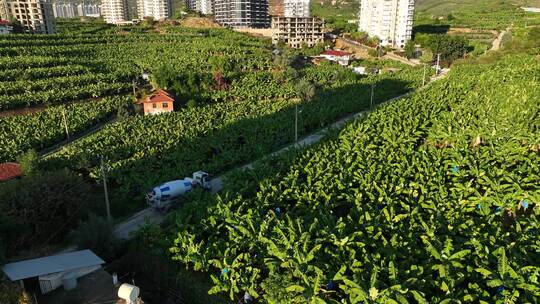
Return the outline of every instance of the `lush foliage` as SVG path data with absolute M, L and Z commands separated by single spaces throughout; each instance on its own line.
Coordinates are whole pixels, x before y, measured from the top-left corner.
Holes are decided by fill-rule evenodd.
M 0 140 L 2 144 L 0 147 L 0 162 L 5 161 L 11 161 L 29 149 L 42 150 L 55 144 L 67 139 L 64 122 L 64 113 L 70 136 L 75 136 L 85 131 L 90 127 L 98 123 L 107 121 L 113 117 L 120 105 L 130 103 L 130 97 L 109 97 L 98 100 L 83 103 L 76 103 L 64 106 L 55 106 L 33 113 L 19 116 L 5 117 L 0 117 Z
M 465 57 L 468 51 L 469 43 L 467 39 L 461 36 L 456 36 L 440 34 L 433 35 L 417 35 L 414 42 L 419 44 L 426 48 L 430 49 L 433 55 L 441 54 L 440 55 L 441 60 L 450 63 L 454 62 L 456 59 Z M 409 48 L 405 51 L 410 51 L 411 45 L 412 44 L 408 44 Z
M 8 182 L 0 185 L 0 240 L 6 251 L 6 256 L 12 256 L 26 250 L 39 249 L 55 240 L 62 239 L 67 232 L 74 227 L 77 222 L 72 219 L 79 219 L 86 207 L 93 207 L 92 188 L 79 176 L 64 170 L 44 173 L 37 172 L 32 175 Z
M 109 177 L 119 186 L 117 194 L 126 198 L 131 202 L 153 186 L 164 181 L 190 175 L 193 171 L 202 170 L 216 174 L 276 150 L 294 140 L 294 107 L 299 104 L 302 112 L 299 119 L 299 136 L 326 125 L 347 114 L 361 110 L 369 106 L 371 82 L 376 84 L 375 103 L 383 101 L 421 85 L 422 70 L 410 68 L 396 74 L 384 74 L 379 76 L 361 77 L 344 68 L 335 66 L 311 67 L 301 71 L 302 83 L 310 82 L 318 87 L 318 96 L 313 99 L 313 90 L 310 85 L 305 92 L 309 98 L 302 101 L 297 98 L 295 80 L 288 81 L 282 72 L 251 72 L 232 82 L 230 91 L 214 91 L 212 95 L 224 101 L 193 108 L 183 108 L 171 114 L 149 117 L 132 117 L 109 125 L 99 132 L 67 146 L 44 162 L 44 166 L 52 168 L 66 166 L 79 170 L 89 170 L 92 177 L 98 177 L 98 155 L 104 155 L 109 159 L 112 170 Z
M 540 240 L 538 236 L 540 209 L 540 135 L 538 78 L 540 63 L 536 57 L 512 56 L 492 65 L 461 65 L 448 78 L 410 97 L 383 106 L 373 113 L 351 124 L 335 138 L 305 153 L 285 169 L 275 160 L 264 167 L 238 174 L 230 180 L 232 192 L 211 200 L 206 197 L 195 201 L 178 212 L 176 219 L 178 234 L 173 251 L 176 260 L 211 273 L 215 286 L 211 292 L 223 292 L 234 298 L 246 291 L 266 303 L 536 303 L 540 295 Z

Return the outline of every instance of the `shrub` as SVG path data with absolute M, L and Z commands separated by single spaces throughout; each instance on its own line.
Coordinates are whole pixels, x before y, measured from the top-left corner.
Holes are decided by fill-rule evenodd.
M 80 224 L 78 228 L 72 233 L 73 242 L 81 249 L 90 249 L 100 256 L 106 259 L 114 257 L 118 244 L 117 240 L 114 236 L 113 229 L 113 223 L 102 217 L 101 218 L 93 214 L 89 216 L 87 221 Z
M 0 185 L 0 238 L 5 248 L 7 258 L 24 249 L 30 250 L 47 244 L 52 241 L 61 241 L 64 234 L 75 226 L 78 219 L 85 215 L 85 210 L 92 202 L 91 189 L 81 176 L 67 170 L 60 170 L 47 172 L 36 172 L 32 175 Z

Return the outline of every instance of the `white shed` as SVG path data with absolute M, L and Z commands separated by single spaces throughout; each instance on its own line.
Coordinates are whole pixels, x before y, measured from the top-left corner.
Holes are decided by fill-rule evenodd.
M 86 275 L 101 268 L 105 262 L 90 250 L 83 250 L 34 259 L 7 264 L 2 267 L 3 271 L 12 282 L 20 281 L 21 282 L 26 279 L 38 277 L 41 290 L 43 294 L 50 292 L 63 285 L 63 283 L 69 283 L 69 286 L 65 286 L 66 289 L 73 288 L 76 283 L 76 279 Z

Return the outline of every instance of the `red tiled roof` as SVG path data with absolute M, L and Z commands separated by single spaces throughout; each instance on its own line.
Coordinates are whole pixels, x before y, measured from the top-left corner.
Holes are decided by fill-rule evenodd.
M 22 171 L 20 165 L 16 163 L 2 163 L 4 164 L 0 164 L 0 182 L 2 181 L 6 181 L 11 179 L 19 177 L 22 175 Z
M 144 102 L 146 103 L 161 102 L 174 102 L 174 98 L 172 95 L 165 91 L 160 89 L 161 90 L 159 90 L 155 92 L 151 95 L 146 98 Z
M 351 55 L 350 53 L 342 51 L 332 50 L 328 50 L 324 52 L 320 55 L 338 56 L 340 57 L 344 56 L 348 56 Z
M 7 20 L 0 20 L 0 25 L 9 26 L 12 24 Z

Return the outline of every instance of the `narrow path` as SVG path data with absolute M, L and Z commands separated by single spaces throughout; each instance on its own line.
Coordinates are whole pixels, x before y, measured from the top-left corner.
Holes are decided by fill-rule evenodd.
M 502 44 L 502 40 L 506 34 L 507 34 L 509 30 L 510 32 L 510 28 L 508 28 L 506 29 L 500 33 L 499 34 L 497 38 L 492 42 L 492 46 L 490 50 L 495 51 L 499 50 Z
M 165 214 L 159 212 L 152 208 L 147 208 L 135 214 L 115 227 L 114 233 L 117 238 L 126 240 L 130 238 L 130 233 L 135 231 L 147 223 L 152 224 L 160 224 L 165 219 Z M 370 112 L 372 110 L 366 110 L 361 112 L 347 116 L 327 127 L 303 138 L 297 144 L 292 144 L 282 149 L 272 153 L 268 156 L 275 156 L 294 148 L 301 149 L 308 147 L 322 140 L 330 130 L 341 129 L 345 124 Z M 448 69 L 445 72 L 432 78 L 430 82 L 423 87 L 390 99 L 375 106 L 379 107 L 385 104 L 408 96 L 416 92 L 426 89 L 430 84 L 443 78 L 448 74 Z M 210 191 L 214 194 L 223 189 L 223 182 L 224 178 L 228 173 L 222 175 L 211 180 L 212 190 Z M 261 160 L 257 160 L 253 162 L 240 167 L 240 169 L 252 169 L 254 164 Z M 228 172 L 236 170 L 234 169 Z
M 65 140 L 59 143 L 55 144 L 55 145 L 44 150 L 40 151 L 41 158 L 45 158 L 61 150 L 65 146 L 72 143 L 77 141 L 83 138 L 91 135 L 99 131 L 109 124 L 116 122 L 118 118 L 115 115 L 113 118 L 99 123 L 95 125 L 81 133 L 79 133 L 74 136 L 69 139 L 71 140 Z

